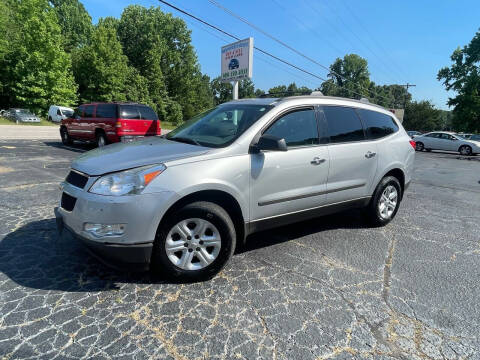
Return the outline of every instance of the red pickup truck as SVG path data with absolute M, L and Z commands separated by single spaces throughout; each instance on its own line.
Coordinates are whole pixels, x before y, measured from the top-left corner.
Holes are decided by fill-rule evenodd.
M 79 106 L 75 111 L 72 117 L 67 118 L 61 121 L 60 133 L 63 144 L 71 144 L 73 140 L 90 141 L 94 141 L 100 147 L 110 143 L 131 141 L 138 137 L 161 135 L 161 125 L 157 115 L 149 106 L 136 103 L 90 103 Z

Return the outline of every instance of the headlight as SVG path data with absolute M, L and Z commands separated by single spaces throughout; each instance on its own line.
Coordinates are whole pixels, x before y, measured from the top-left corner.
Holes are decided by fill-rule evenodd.
M 163 172 L 166 168 L 163 164 L 143 167 L 133 169 L 110 174 L 101 177 L 93 184 L 89 190 L 89 192 L 101 195 L 117 196 L 138 194 L 142 192 L 145 187 L 157 176 Z

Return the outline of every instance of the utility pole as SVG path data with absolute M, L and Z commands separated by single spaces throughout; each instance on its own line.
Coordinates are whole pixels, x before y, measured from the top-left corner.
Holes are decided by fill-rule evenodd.
M 405 110 L 406 106 L 408 90 L 409 87 L 414 87 L 417 85 L 413 84 L 409 84 L 407 81 L 407 84 L 402 84 L 397 86 L 400 86 L 405 87 L 407 92 L 405 95 L 404 102 L 404 108 Z

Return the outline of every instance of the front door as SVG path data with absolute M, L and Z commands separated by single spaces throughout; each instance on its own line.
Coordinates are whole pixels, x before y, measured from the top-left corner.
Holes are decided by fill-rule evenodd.
M 323 108 L 329 141 L 328 147 L 330 158 L 330 166 L 327 187 L 327 202 L 330 204 L 357 199 L 371 195 L 369 192 L 377 170 L 377 146 L 375 141 L 368 141 L 361 121 L 356 111 L 352 108 L 340 106 L 324 106 Z
M 250 207 L 252 221 L 288 214 L 325 205 L 326 198 L 325 194 L 329 163 L 328 150 L 326 145 L 321 145 L 319 140 L 318 127 L 315 111 L 313 107 L 293 110 L 280 116 L 264 133 L 285 139 L 289 150 L 285 152 L 277 151 L 266 151 L 256 154 L 251 154 Z

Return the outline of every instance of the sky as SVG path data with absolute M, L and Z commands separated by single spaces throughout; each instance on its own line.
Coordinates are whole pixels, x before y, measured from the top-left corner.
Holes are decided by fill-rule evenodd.
M 371 79 L 377 84 L 416 84 L 409 90 L 415 100 L 430 100 L 439 108 L 448 110 L 447 99 L 455 95 L 446 91 L 442 83 L 435 78 L 440 69 L 451 64 L 450 56 L 455 49 L 468 44 L 480 27 L 480 0 L 405 0 L 401 1 L 347 0 L 243 0 L 237 1 L 215 0 L 220 4 L 324 66 L 328 67 L 339 57 L 353 52 L 367 59 Z M 159 6 L 165 11 L 184 19 L 192 32 L 192 43 L 196 51 L 202 72 L 213 78 L 220 75 L 220 47 L 235 41 L 154 0 L 81 0 L 95 23 L 102 17 L 110 16 L 119 17 L 126 6 L 136 4 L 148 7 Z M 216 7 L 207 0 L 171 0 L 169 2 L 241 38 L 253 37 L 255 46 L 262 48 L 323 78 L 327 78 L 328 70 L 305 59 Z M 316 89 L 322 81 L 280 63 L 255 51 L 253 63 L 253 81 L 256 87 L 265 90 L 274 86 L 294 82 L 298 85 Z

